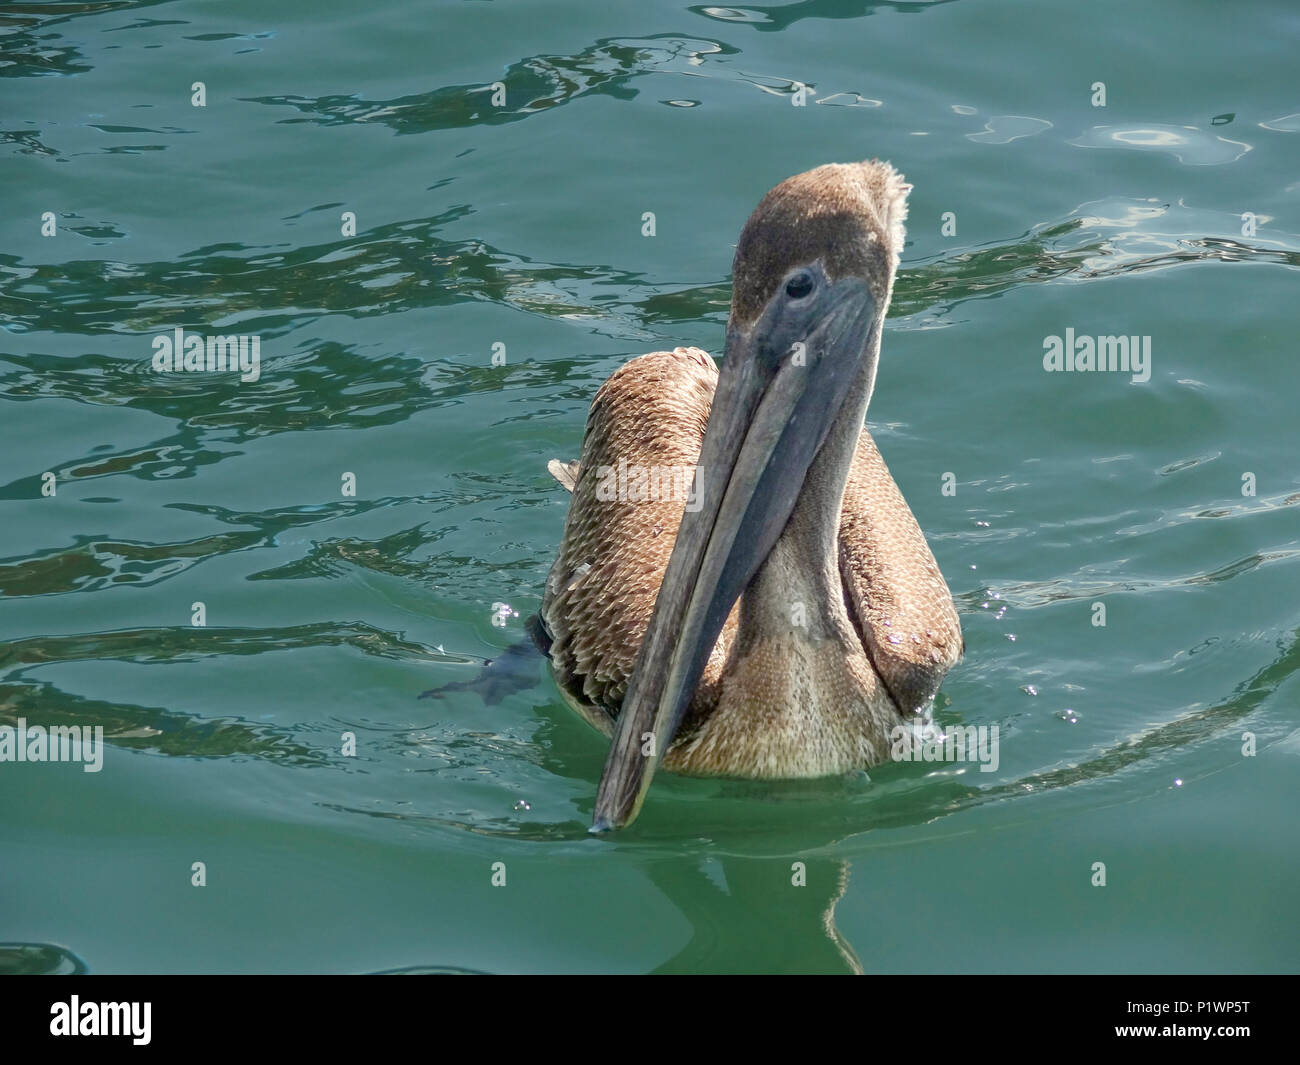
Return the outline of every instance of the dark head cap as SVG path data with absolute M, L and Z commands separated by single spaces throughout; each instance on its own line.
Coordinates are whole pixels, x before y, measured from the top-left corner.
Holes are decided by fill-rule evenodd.
M 743 327 L 756 319 L 790 270 L 821 260 L 830 280 L 851 276 L 864 278 L 882 315 L 886 309 L 892 289 L 894 273 L 903 244 L 906 197 L 911 188 L 890 164 L 874 160 L 866 162 L 824 165 L 785 180 L 766 195 L 749 218 L 739 240 L 733 266 L 732 324 Z

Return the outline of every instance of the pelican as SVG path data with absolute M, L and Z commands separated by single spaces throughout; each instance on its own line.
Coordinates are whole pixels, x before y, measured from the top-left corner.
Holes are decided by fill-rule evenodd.
M 688 774 L 780 779 L 828 776 L 875 765 L 889 758 L 892 729 L 929 726 L 932 697 L 965 648 L 953 600 L 928 545 L 864 424 L 903 237 L 909 186 L 892 165 L 875 161 L 824 165 L 786 180 L 765 195 L 743 228 L 733 262 L 733 291 L 721 371 L 706 352 L 690 346 L 646 354 L 623 365 L 597 390 L 577 463 L 550 462 L 551 473 L 572 493 L 562 539 L 532 630 L 568 703 L 612 740 L 594 806 L 592 832 L 621 828 L 636 818 L 656 767 Z M 646 491 L 655 471 L 694 470 L 691 492 Z M 631 489 L 611 495 L 612 478 L 630 470 Z

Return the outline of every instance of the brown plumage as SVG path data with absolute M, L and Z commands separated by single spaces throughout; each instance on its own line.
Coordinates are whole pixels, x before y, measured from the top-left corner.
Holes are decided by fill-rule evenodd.
M 791 179 L 769 192 L 751 217 L 737 247 L 726 376 L 732 374 L 726 415 L 714 410 L 720 372 L 704 350 L 686 347 L 646 354 L 622 366 L 599 389 L 591 407 L 579 463 L 551 462 L 552 473 L 572 494 L 559 555 L 548 576 L 540 613 L 555 677 L 572 705 L 609 736 L 640 665 L 647 709 L 660 701 L 665 675 L 691 682 L 673 628 L 698 621 L 706 599 L 692 600 L 694 576 L 673 577 L 671 598 L 664 580 L 685 518 L 695 525 L 682 567 L 709 567 L 705 539 L 739 527 L 733 555 L 754 554 L 739 600 L 718 592 L 719 632 L 680 711 L 661 764 L 677 771 L 759 777 L 808 777 L 874 764 L 888 757 L 890 728 L 924 717 L 944 675 L 962 654 L 962 635 L 952 598 L 923 536 L 863 423 L 902 234 L 907 186 L 887 163 L 826 166 Z M 700 494 L 688 504 L 671 472 L 696 468 L 711 415 L 746 440 L 702 472 Z M 827 339 L 817 331 L 846 305 L 863 306 L 857 340 Z M 754 470 L 784 461 L 802 447 L 808 456 L 773 481 L 755 481 L 743 456 L 755 451 Z M 766 406 L 781 389 L 821 405 L 778 417 Z M 745 375 L 763 377 L 748 414 L 732 414 Z M 790 336 L 808 339 L 807 367 L 783 354 Z M 654 648 L 643 647 L 659 599 L 664 616 Z M 727 491 L 752 508 L 738 526 Z M 657 493 L 637 477 L 638 469 L 659 475 Z M 808 324 L 797 316 L 806 305 L 824 311 Z M 769 495 L 775 512 L 766 526 L 760 520 Z M 837 404 L 822 398 L 838 387 Z
M 625 364 L 602 385 L 593 402 L 579 463 L 552 462 L 552 475 L 573 494 L 558 557 L 547 578 L 540 616 L 552 641 L 549 651 L 553 672 L 570 705 L 609 736 L 644 635 L 684 511 L 682 499 L 619 503 L 596 500 L 599 477 L 581 474 L 624 461 L 629 469 L 693 467 L 697 460 L 717 378 L 716 364 L 701 348 L 682 348 L 645 354 Z M 961 654 L 964 642 L 952 598 L 924 537 L 867 429 L 859 437 L 842 510 L 839 545 L 845 599 L 857 634 L 902 718 L 924 708 Z M 729 615 L 678 737 L 664 760 L 664 768 L 708 773 L 712 766 L 683 756 L 690 736 L 715 707 L 724 665 L 735 640 L 740 604 Z M 713 772 L 761 776 L 722 760 Z

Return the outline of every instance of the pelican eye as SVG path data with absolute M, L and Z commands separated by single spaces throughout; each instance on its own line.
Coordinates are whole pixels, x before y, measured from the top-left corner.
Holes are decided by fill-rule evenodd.
M 812 292 L 814 285 L 813 277 L 808 272 L 801 272 L 790 278 L 785 287 L 785 293 L 792 299 L 798 300 L 804 298 Z

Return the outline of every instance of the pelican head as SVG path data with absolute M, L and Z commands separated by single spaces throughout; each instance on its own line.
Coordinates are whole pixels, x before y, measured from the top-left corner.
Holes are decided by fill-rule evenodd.
M 908 186 L 889 164 L 873 162 L 826 165 L 785 180 L 764 197 L 742 230 L 733 265 L 733 294 L 722 365 L 699 460 L 696 510 L 685 514 L 623 702 L 596 800 L 592 831 L 620 828 L 636 817 L 659 760 L 673 740 L 727 616 L 799 511 L 816 510 L 814 558 L 834 566 L 839 507 L 874 382 L 881 334 L 902 242 Z

